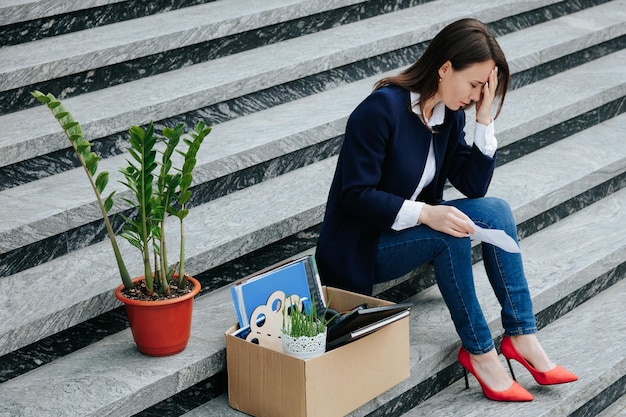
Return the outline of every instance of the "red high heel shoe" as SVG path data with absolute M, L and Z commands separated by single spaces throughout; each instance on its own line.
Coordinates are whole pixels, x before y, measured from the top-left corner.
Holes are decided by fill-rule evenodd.
M 534 397 L 514 380 L 511 387 L 503 391 L 495 391 L 490 388 L 478 377 L 470 360 L 470 354 L 465 349 L 461 347 L 458 354 L 458 360 L 464 369 L 464 375 L 467 390 L 469 387 L 469 383 L 467 373 L 469 371 L 476 378 L 480 385 L 485 396 L 490 399 L 496 401 L 532 401 Z
M 529 371 L 539 385 L 550 385 L 568 383 L 578 380 L 578 376 L 559 365 L 548 371 L 543 372 L 536 369 L 525 359 L 521 355 L 514 346 L 509 336 L 504 336 L 501 343 L 501 352 L 506 359 L 514 380 L 515 376 L 510 361 L 513 359 L 517 361 Z

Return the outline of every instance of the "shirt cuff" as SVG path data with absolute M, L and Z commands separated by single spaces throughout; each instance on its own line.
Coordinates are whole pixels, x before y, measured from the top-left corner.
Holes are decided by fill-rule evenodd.
M 477 122 L 475 125 L 474 143 L 484 155 L 491 157 L 494 156 L 497 149 L 497 140 L 495 137 L 495 132 L 494 123 L 493 119 L 488 126 L 483 125 Z
M 425 203 L 409 200 L 405 200 L 402 205 L 396 217 L 394 222 L 391 227 L 393 230 L 398 231 L 419 225 L 418 220 L 422 209 Z

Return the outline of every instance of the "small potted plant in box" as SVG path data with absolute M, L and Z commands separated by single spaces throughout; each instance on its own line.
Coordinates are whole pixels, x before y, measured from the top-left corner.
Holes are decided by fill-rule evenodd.
M 326 319 L 326 311 L 322 316 L 318 316 L 315 305 L 315 303 L 311 303 L 310 312 L 305 308 L 301 300 L 297 296 L 295 301 L 290 297 L 285 302 L 283 310 L 283 320 L 281 340 L 283 352 L 301 359 L 306 359 L 321 355 L 325 352 L 326 347 L 327 325 L 331 320 Z
M 50 109 L 67 136 L 85 172 L 95 194 L 114 253 L 122 281 L 114 295 L 125 304 L 134 339 L 140 351 L 148 355 L 163 356 L 180 352 L 186 347 L 190 332 L 193 297 L 200 291 L 200 283 L 185 272 L 185 240 L 183 222 L 189 212 L 186 205 L 191 196 L 192 172 L 196 163 L 196 155 L 204 139 L 212 129 L 199 121 L 194 130 L 185 134 L 182 122 L 173 128 L 164 127 L 160 136 L 155 133 L 151 122 L 146 129 L 134 125 L 129 131 L 130 138 L 129 157 L 126 167 L 120 170 L 126 179 L 122 182 L 131 192 L 131 198 L 122 198 L 136 210 L 132 218 L 125 216 L 124 232 L 120 235 L 140 251 L 142 256 L 144 275 L 131 279 L 123 259 L 109 217 L 115 192 L 102 197 L 109 178 L 108 171 L 97 172 L 100 157 L 91 150 L 91 145 L 84 137 L 81 126 L 54 96 L 34 91 L 33 96 Z M 165 222 L 168 215 L 179 218 L 180 231 L 179 261 L 171 267 L 168 261 Z M 181 167 L 174 167 L 175 154 L 180 154 Z

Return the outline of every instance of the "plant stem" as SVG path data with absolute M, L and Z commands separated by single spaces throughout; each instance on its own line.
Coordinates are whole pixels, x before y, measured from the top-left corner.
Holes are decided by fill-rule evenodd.
M 185 237 L 184 230 L 183 221 L 184 220 L 180 219 L 180 239 L 179 274 L 178 284 L 179 288 L 184 288 L 186 284 L 187 280 L 185 269 Z
M 111 225 L 107 208 L 102 199 L 101 194 L 96 184 L 83 156 L 83 151 L 90 155 L 91 145 L 83 136 L 82 129 L 79 123 L 74 121 L 70 113 L 66 111 L 61 102 L 51 93 L 45 95 L 39 91 L 34 91 L 30 93 L 40 102 L 46 105 L 53 114 L 63 130 L 75 152 L 76 156 L 87 176 L 100 208 L 103 219 L 112 247 L 118 268 L 124 286 L 127 290 L 133 288 L 132 280 L 126 267 L 117 243 L 115 234 Z M 80 141 L 84 147 L 82 151 L 77 148 L 77 141 Z M 71 127 L 66 128 L 66 124 L 75 124 Z M 73 134 L 69 131 L 73 129 Z
M 91 186 L 95 193 L 103 218 L 104 223 L 111 243 L 123 284 L 126 289 L 132 289 L 133 285 L 132 280 L 124 262 L 108 215 L 100 194 L 98 191 L 93 178 L 87 168 L 84 160 L 76 150 L 76 146 L 72 144 L 88 178 Z

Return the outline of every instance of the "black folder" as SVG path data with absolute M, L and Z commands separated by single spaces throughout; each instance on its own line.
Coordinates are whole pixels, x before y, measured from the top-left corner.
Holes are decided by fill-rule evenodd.
M 409 310 L 412 304 L 408 303 L 401 303 L 384 306 L 356 309 L 340 317 L 340 320 L 330 324 L 327 330 L 327 350 L 333 349 L 351 341 L 355 340 L 373 332 L 384 326 L 409 315 Z

